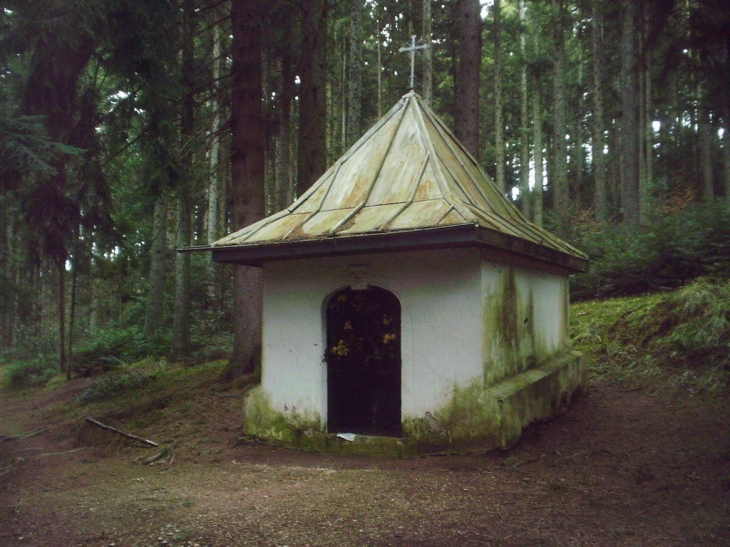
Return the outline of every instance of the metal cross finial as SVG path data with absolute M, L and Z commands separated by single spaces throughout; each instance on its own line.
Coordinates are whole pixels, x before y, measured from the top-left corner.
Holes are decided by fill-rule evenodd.
M 414 82 L 415 80 L 415 55 L 416 51 L 420 49 L 424 49 L 428 47 L 426 44 L 420 45 L 416 45 L 416 35 L 411 35 L 411 47 L 404 47 L 399 49 L 399 52 L 410 52 L 411 60 L 410 85 L 410 89 L 413 90 L 415 86 Z

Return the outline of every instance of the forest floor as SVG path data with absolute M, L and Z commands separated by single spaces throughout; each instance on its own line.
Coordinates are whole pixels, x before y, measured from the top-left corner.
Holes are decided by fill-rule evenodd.
M 688 547 L 730 545 L 730 405 L 725 397 L 705 398 L 668 388 L 660 382 L 630 387 L 604 379 L 593 380 L 583 396 L 551 422 L 531 426 L 512 450 L 403 459 L 331 456 L 295 451 L 245 439 L 240 430 L 242 391 L 222 392 L 217 380 L 219 369 L 208 367 L 208 372 L 185 377 L 177 391 L 135 394 L 112 405 L 80 406 L 75 398 L 89 387 L 91 380 L 55 381 L 45 388 L 21 391 L 0 390 L 0 547 L 133 546 L 290 546 L 381 546 L 422 547 L 469 546 L 536 547 L 599 546 Z M 86 414 L 167 447 L 166 457 L 148 465 L 143 461 L 159 451 L 84 421 Z

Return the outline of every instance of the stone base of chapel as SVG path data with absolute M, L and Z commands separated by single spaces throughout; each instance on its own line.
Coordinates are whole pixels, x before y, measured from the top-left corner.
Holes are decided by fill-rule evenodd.
M 403 421 L 403 435 L 399 437 L 384 437 L 368 435 L 340 436 L 325 431 L 319 418 L 313 416 L 308 419 L 281 415 L 270 408 L 266 397 L 257 387 L 247 397 L 243 430 L 250 435 L 292 447 L 320 452 L 377 456 L 413 457 L 433 453 L 456 453 L 468 450 L 486 451 L 498 448 L 508 449 L 520 439 L 523 429 L 531 423 L 546 420 L 556 415 L 561 408 L 569 404 L 586 383 L 586 372 L 580 352 L 569 351 L 538 366 L 486 387 L 480 384 L 455 388 L 452 400 L 442 408 L 436 409 L 424 417 L 408 418 Z

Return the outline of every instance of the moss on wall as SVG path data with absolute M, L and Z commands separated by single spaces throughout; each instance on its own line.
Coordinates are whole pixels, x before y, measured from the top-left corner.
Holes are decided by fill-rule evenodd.
M 507 448 L 519 439 L 523 427 L 534 421 L 549 418 L 562 406 L 569 402 L 585 381 L 585 373 L 580 353 L 568 352 L 561 356 L 488 387 L 479 378 L 466 386 L 454 386 L 449 402 L 423 417 L 408 417 L 402 422 L 403 437 L 385 437 L 356 435 L 353 440 L 346 440 L 333 433 L 327 433 L 319 416 L 280 412 L 272 408 L 268 396 L 259 386 L 250 390 L 245 399 L 244 433 L 304 450 L 344 454 L 360 454 L 374 456 L 408 457 L 437 452 L 456 452 L 475 448 L 487 450 L 499 447 Z
M 489 386 L 532 368 L 567 349 L 567 280 L 563 280 L 559 287 L 552 285 L 550 309 L 545 308 L 545 296 L 540 294 L 535 275 L 531 273 L 521 274 L 519 268 L 506 265 L 501 266 L 485 265 L 483 284 L 483 340 L 484 354 L 483 359 L 484 385 Z M 553 303 L 557 291 L 566 296 Z M 559 333 L 555 339 L 555 330 Z

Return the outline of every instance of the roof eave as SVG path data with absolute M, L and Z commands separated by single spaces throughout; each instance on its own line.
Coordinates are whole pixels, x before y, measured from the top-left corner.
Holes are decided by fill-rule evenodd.
M 213 261 L 259 267 L 268 262 L 299 259 L 386 252 L 398 252 L 444 248 L 479 247 L 505 254 L 506 260 L 511 257 L 541 263 L 569 274 L 587 271 L 588 259 L 557 251 L 541 245 L 472 224 L 453 226 L 329 237 L 291 241 L 212 247 Z

